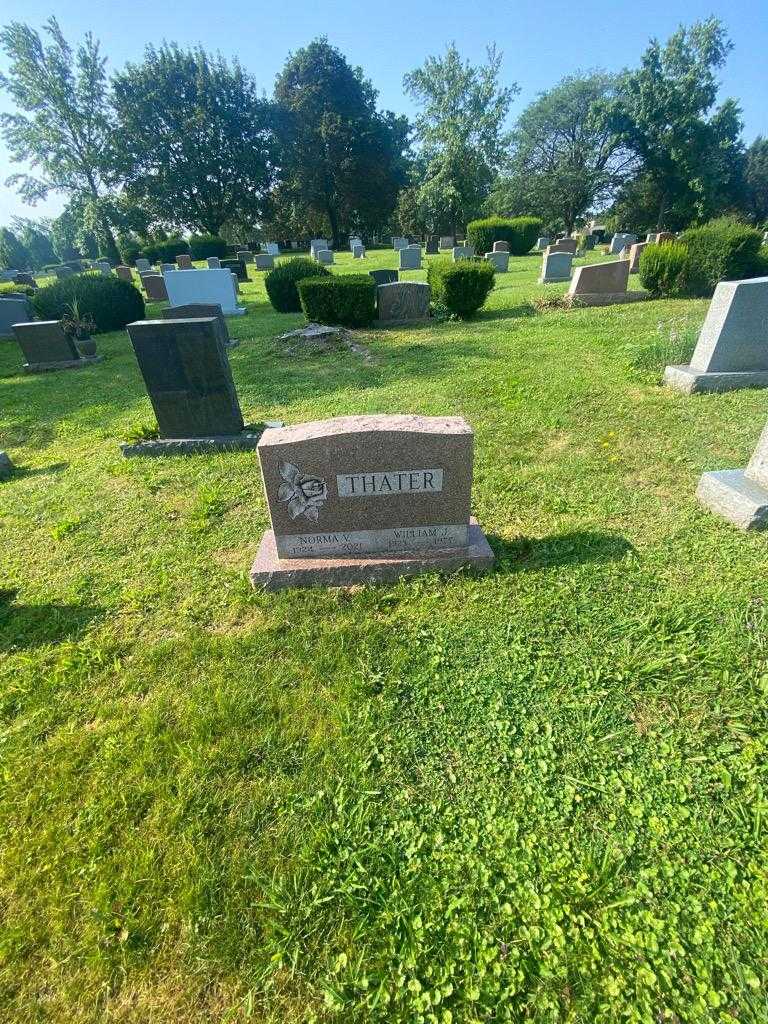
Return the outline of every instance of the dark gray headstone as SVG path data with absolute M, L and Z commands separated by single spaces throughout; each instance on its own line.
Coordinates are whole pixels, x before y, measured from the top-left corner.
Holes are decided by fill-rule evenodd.
M 439 240 L 438 236 L 431 235 L 427 237 L 426 244 L 426 255 L 439 254 Z
M 374 280 L 377 286 L 380 285 L 394 283 L 399 280 L 399 274 L 398 270 L 384 269 L 370 271 L 369 274 Z
M 34 276 L 28 272 L 20 272 L 15 275 L 14 283 L 17 285 L 26 285 L 37 288 L 37 285 Z
M 30 366 L 42 365 L 65 364 L 80 360 L 80 355 L 71 337 L 64 332 L 61 321 L 38 321 L 13 324 L 13 331 L 25 357 L 25 363 Z
M 246 264 L 241 260 L 235 259 L 220 260 L 220 269 L 227 269 L 236 274 L 239 282 L 248 282 L 248 277 Z
M 24 294 L 13 294 L 0 297 L 0 337 L 13 338 L 12 324 L 28 322 L 31 316 L 29 301 Z
M 231 343 L 226 322 L 220 305 L 201 303 L 189 303 L 184 305 L 170 306 L 161 311 L 161 317 L 166 320 L 213 318 L 217 321 L 217 328 L 221 340 L 226 347 L 230 347 Z
M 235 435 L 243 431 L 244 425 L 227 355 L 216 318 L 136 321 L 127 327 L 136 356 L 157 420 L 161 438 L 187 438 Z

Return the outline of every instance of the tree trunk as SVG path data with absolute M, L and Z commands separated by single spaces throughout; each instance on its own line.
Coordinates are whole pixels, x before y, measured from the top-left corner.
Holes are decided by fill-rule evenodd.
M 335 208 L 331 205 L 327 204 L 326 209 L 331 230 L 333 249 L 341 249 L 341 242 L 339 236 L 339 228 L 338 219 Z

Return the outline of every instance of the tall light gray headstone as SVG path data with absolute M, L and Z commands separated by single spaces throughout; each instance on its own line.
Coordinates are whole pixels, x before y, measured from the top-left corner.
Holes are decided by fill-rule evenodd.
M 501 273 L 505 273 L 508 271 L 509 259 L 509 255 L 508 251 L 498 250 L 485 254 L 486 261 L 492 263 L 496 271 Z
M 542 267 L 542 272 L 538 283 L 556 283 L 570 280 L 573 256 L 570 252 L 551 252 L 548 248 L 544 253 Z
M 666 368 L 664 380 L 667 385 L 687 393 L 702 392 L 720 392 L 744 388 L 768 386 L 768 276 L 741 281 L 719 282 L 716 288 L 695 348 L 690 364 L 671 365 Z
M 407 238 L 403 237 L 393 237 L 393 249 L 398 250 L 402 249 L 408 246 L 409 242 Z
M 765 529 L 768 525 L 768 423 L 766 425 L 746 469 L 706 472 L 700 478 L 696 494 L 700 502 L 710 510 L 722 516 L 738 528 L 744 530 Z
M 421 268 L 421 250 L 420 246 L 409 246 L 399 250 L 399 270 L 415 270 Z
M 334 254 L 332 250 L 328 249 L 318 249 L 315 254 L 317 261 L 323 265 L 330 265 L 334 263 Z
M 616 233 L 613 237 L 610 246 L 610 253 L 614 255 L 619 254 L 625 247 L 630 246 L 637 241 L 637 237 L 635 234 L 627 233 Z
M 472 259 L 475 255 L 474 247 L 470 245 L 462 245 L 460 246 L 454 246 L 452 250 L 452 255 L 453 263 L 463 259 Z

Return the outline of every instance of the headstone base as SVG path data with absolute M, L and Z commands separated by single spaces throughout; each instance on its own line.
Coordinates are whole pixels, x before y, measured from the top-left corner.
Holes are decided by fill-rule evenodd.
M 559 277 L 555 277 L 545 278 L 541 276 L 538 279 L 538 284 L 542 284 L 565 283 L 571 281 L 570 274 L 569 276 Z
M 665 370 L 663 381 L 665 385 L 687 394 L 721 392 L 750 388 L 768 388 L 768 371 L 736 372 L 703 372 L 693 370 L 689 363 L 677 365 L 668 365 Z
M 569 297 L 572 307 L 590 307 L 629 303 L 647 300 L 651 297 L 647 291 L 626 291 L 617 293 L 576 293 Z
M 71 369 L 77 369 L 103 361 L 103 356 L 80 357 L 80 359 L 46 363 L 26 363 L 22 364 L 23 371 L 29 374 L 49 372 L 53 371 Z
M 254 588 L 263 588 L 268 591 L 316 586 L 336 587 L 393 582 L 403 577 L 432 572 L 450 572 L 464 567 L 486 572 L 494 564 L 494 555 L 483 532 L 473 517 L 469 529 L 469 546 L 463 549 L 439 552 L 433 551 L 409 555 L 336 558 L 284 559 L 278 557 L 273 530 L 267 530 L 264 534 L 250 574 Z
M 768 491 L 745 476 L 744 470 L 739 469 L 703 473 L 700 479 L 695 493 L 699 502 L 711 511 L 723 517 L 741 530 L 756 530 L 768 528 Z
M 172 438 L 143 441 L 135 444 L 120 444 L 122 455 L 127 458 L 138 457 L 157 457 L 196 454 L 256 449 L 264 430 L 285 425 L 280 421 L 267 421 L 262 428 L 246 428 L 241 434 L 188 438 Z

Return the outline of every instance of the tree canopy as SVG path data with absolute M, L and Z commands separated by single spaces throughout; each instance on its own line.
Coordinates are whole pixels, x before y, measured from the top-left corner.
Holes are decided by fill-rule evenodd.
M 451 44 L 442 57 L 429 56 L 423 66 L 404 76 L 404 87 L 420 106 L 414 127 L 418 150 L 415 173 L 418 190 L 417 202 L 427 218 L 432 230 L 457 229 L 478 214 L 494 178 L 503 153 L 502 129 L 512 98 L 519 89 L 517 85 L 500 86 L 499 81 L 502 56 L 494 47 L 488 49 L 486 63 L 476 66 L 462 60 L 455 44 Z
M 281 186 L 275 198 L 276 206 L 290 206 L 326 218 L 335 245 L 339 245 L 345 232 L 370 229 L 388 218 L 394 208 L 399 191 L 406 181 L 403 153 L 407 143 L 407 121 L 389 112 L 376 111 L 377 92 L 359 68 L 352 68 L 341 53 L 323 37 L 290 56 L 276 83 L 274 96 L 281 115 Z
M 264 198 L 274 178 L 274 117 L 271 105 L 258 95 L 255 82 L 238 63 L 211 56 L 200 48 L 185 51 L 172 43 L 158 48 L 148 47 L 141 64 L 129 64 L 113 79 L 113 92 L 121 142 L 120 166 L 127 194 L 160 221 L 217 235 L 224 222 L 235 219 L 256 221 L 262 213 Z

